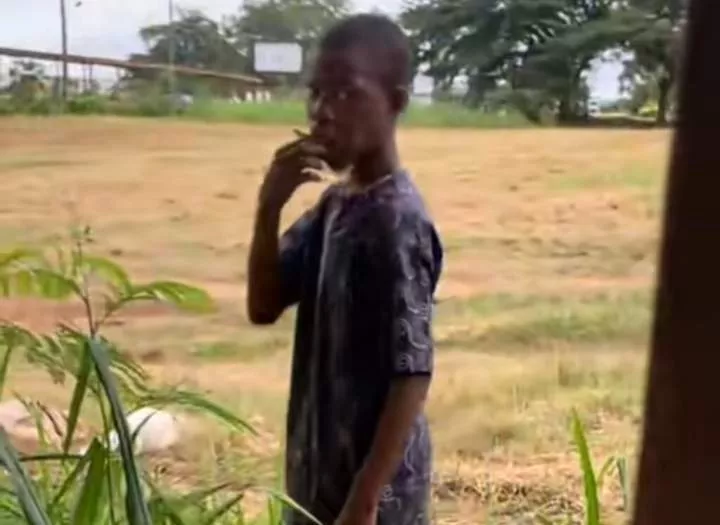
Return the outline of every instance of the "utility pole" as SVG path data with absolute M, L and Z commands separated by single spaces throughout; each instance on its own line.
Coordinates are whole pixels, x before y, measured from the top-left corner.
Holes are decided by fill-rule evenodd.
M 62 79 L 60 89 L 61 98 L 63 102 L 67 102 L 68 82 L 68 46 L 67 21 L 66 0 L 59 0 L 60 14 L 62 47 L 61 51 L 62 55 Z
M 174 96 L 176 88 L 175 61 L 175 48 L 176 44 L 175 39 L 176 37 L 174 23 L 174 0 L 168 0 L 168 14 L 170 34 L 168 57 L 169 65 L 168 75 L 169 85 L 169 91 L 172 100 Z

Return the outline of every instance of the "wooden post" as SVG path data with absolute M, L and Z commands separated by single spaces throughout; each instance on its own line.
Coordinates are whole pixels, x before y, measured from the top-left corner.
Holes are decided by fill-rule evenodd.
M 667 190 L 663 240 L 660 259 L 658 291 L 646 404 L 643 443 L 639 469 L 634 525 L 682 525 L 720 523 L 717 498 L 718 476 L 720 469 L 720 146 L 720 69 L 716 55 L 720 47 L 720 0 L 691 0 L 680 91 L 678 119 Z

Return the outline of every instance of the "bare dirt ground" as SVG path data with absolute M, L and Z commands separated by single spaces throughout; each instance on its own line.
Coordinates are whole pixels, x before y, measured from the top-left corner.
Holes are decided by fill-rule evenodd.
M 569 416 L 574 407 L 583 416 L 598 464 L 611 454 L 633 458 L 640 420 L 646 336 L 668 138 L 667 131 L 543 130 L 495 131 L 405 130 L 401 133 L 401 152 L 425 195 L 445 243 L 447 264 L 440 288 L 436 328 L 437 368 L 429 410 L 434 425 L 438 479 L 436 497 L 438 520 L 447 523 L 517 523 L 539 509 L 550 514 L 577 513 L 581 507 L 579 472 L 569 430 Z M 92 250 L 124 264 L 138 279 L 170 278 L 205 287 L 221 305 L 218 314 L 192 319 L 163 310 L 136 310 L 109 333 L 147 364 L 157 381 L 200 388 L 259 424 L 266 433 L 262 443 L 251 444 L 216 428 L 197 438 L 174 469 L 178 481 L 252 475 L 270 480 L 276 473 L 287 388 L 292 315 L 268 330 L 249 327 L 243 311 L 245 262 L 258 182 L 272 150 L 293 135 L 285 128 L 92 118 L 88 119 L 0 119 L 0 247 L 47 242 L 65 234 L 74 219 L 92 224 L 97 238 Z M 0 317 L 22 321 L 47 330 L 57 319 L 78 317 L 78 306 L 2 300 Z M 20 366 L 12 379 L 15 390 L 56 403 L 66 395 L 30 367 Z M 307 187 L 291 203 L 284 221 L 289 222 L 319 194 L 320 187 Z M 619 513 L 617 486 L 607 487 L 608 513 Z

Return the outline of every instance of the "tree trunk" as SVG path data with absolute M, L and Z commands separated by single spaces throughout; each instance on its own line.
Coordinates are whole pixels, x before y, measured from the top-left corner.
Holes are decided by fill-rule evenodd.
M 656 119 L 656 124 L 660 126 L 666 125 L 668 121 L 668 114 L 670 98 L 670 92 L 672 85 L 670 77 L 667 75 L 663 75 L 658 82 L 658 109 Z
M 566 92 L 559 102 L 558 113 L 558 122 L 562 124 L 563 123 L 569 123 L 572 119 L 571 103 L 570 98 L 570 94 Z
M 677 129 L 666 195 L 665 217 L 648 388 L 645 400 L 644 434 L 637 484 L 634 525 L 718 524 L 718 473 L 720 469 L 720 396 L 718 392 L 718 371 L 720 367 L 720 309 L 716 300 L 720 293 L 720 251 L 716 249 L 720 220 L 717 196 L 720 192 L 720 153 L 715 132 L 720 116 L 720 71 L 717 67 L 716 50 L 720 49 L 720 34 L 716 25 L 720 17 L 720 2 L 716 0 L 693 0 L 689 5 L 689 21 L 678 105 Z
M 582 74 L 585 70 L 589 61 L 585 59 L 581 59 L 576 65 L 570 65 L 570 73 L 567 84 L 559 101 L 558 115 L 557 119 L 559 123 L 569 123 L 576 122 L 578 118 L 576 102 L 577 96 L 580 91 L 579 86 Z

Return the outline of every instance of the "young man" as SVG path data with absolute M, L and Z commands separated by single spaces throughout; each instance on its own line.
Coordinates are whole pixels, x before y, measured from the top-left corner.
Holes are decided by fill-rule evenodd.
M 287 307 L 298 304 L 287 429 L 286 478 L 288 494 L 325 525 L 424 525 L 430 523 L 431 445 L 423 409 L 433 365 L 431 321 L 433 295 L 442 267 L 442 247 L 416 187 L 400 165 L 395 138 L 396 122 L 408 103 L 408 89 L 412 74 L 410 46 L 400 27 L 378 15 L 359 15 L 344 20 L 330 30 L 322 40 L 310 84 L 309 114 L 312 133 L 279 149 L 261 187 L 249 263 L 248 308 L 250 319 L 257 324 L 273 324 Z M 313 169 L 325 162 L 334 169 L 350 168 L 349 181 L 336 183 L 279 239 L 280 211 L 299 185 L 317 178 Z M 310 523 L 295 511 L 285 518 L 288 525 Z

